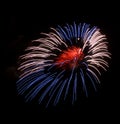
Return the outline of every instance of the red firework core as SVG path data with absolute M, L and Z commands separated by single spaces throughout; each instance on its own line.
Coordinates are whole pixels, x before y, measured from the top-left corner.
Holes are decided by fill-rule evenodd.
M 71 47 L 66 50 L 65 50 L 57 57 L 55 62 L 58 67 L 61 67 L 66 69 L 69 68 L 77 67 L 78 66 L 80 61 L 83 60 L 84 56 L 84 54 L 81 48 L 74 46 Z

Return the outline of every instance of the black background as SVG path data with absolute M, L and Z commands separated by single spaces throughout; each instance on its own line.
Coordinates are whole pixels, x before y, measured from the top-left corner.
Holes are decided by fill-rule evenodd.
M 41 123 L 48 121 L 48 123 L 53 122 L 64 122 L 64 119 L 68 121 L 73 120 L 74 123 L 78 122 L 91 121 L 97 120 L 98 123 L 102 120 L 115 120 L 117 114 L 116 114 L 119 109 L 118 104 L 119 94 L 118 85 L 119 81 L 117 79 L 119 75 L 117 71 L 119 66 L 118 62 L 119 52 L 119 24 L 118 17 L 113 14 L 107 15 L 83 15 L 78 13 L 68 14 L 62 14 L 64 13 L 58 14 L 47 13 L 43 14 L 38 8 L 37 13 L 31 7 L 31 11 L 19 12 L 16 14 L 6 14 L 2 17 L 1 28 L 1 51 L 2 49 L 1 56 L 2 56 L 1 63 L 2 61 L 1 68 L 1 73 L 4 80 L 0 82 L 3 85 L 1 90 L 3 95 L 2 100 L 4 112 L 5 117 L 13 116 L 9 120 L 14 120 L 16 123 L 20 121 L 23 122 L 24 120 L 29 121 L 37 121 Z M 15 85 L 17 78 L 16 67 L 18 56 L 21 55 L 24 49 L 29 43 L 33 39 L 39 37 L 39 32 L 48 32 L 50 27 L 56 27 L 59 23 L 59 25 L 63 25 L 67 23 L 71 24 L 74 21 L 78 23 L 81 22 L 85 22 L 100 27 L 103 32 L 107 35 L 110 47 L 110 51 L 112 54 L 112 59 L 110 63 L 110 67 L 106 73 L 102 77 L 101 81 L 101 85 L 99 89 L 99 95 L 91 97 L 86 99 L 82 98 L 75 106 L 65 105 L 61 105 L 57 107 L 53 107 L 45 109 L 38 105 L 26 104 L 22 99 L 17 97 L 16 90 L 16 85 Z

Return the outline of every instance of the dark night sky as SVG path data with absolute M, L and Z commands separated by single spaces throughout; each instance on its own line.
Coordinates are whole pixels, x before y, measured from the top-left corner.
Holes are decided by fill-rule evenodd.
M 119 50 L 118 49 L 118 43 L 119 41 L 118 36 L 119 36 L 118 32 L 118 28 L 119 24 L 115 15 L 105 16 L 95 16 L 86 15 L 88 16 L 76 15 L 58 15 L 60 14 L 54 15 L 50 14 L 46 15 L 31 14 L 27 15 L 23 14 L 12 15 L 4 16 L 1 23 L 2 29 L 1 28 L 2 34 L 1 39 L 2 43 L 1 47 L 3 60 L 2 58 L 2 64 L 1 69 L 4 77 L 4 81 L 0 82 L 5 86 L 4 91 L 4 94 L 3 100 L 8 116 L 11 112 L 15 115 L 12 116 L 18 115 L 17 117 L 18 119 L 22 118 L 22 119 L 26 118 L 26 120 L 31 118 L 36 119 L 40 121 L 45 117 L 46 121 L 50 117 L 50 121 L 56 118 L 60 121 L 67 118 L 68 119 L 73 118 L 76 120 L 83 120 L 90 116 L 92 121 L 92 118 L 96 118 L 101 119 L 112 117 L 114 113 L 116 113 L 118 109 L 118 88 L 117 86 L 119 82 L 116 77 L 118 77 L 116 70 L 118 63 L 117 59 Z M 87 99 L 83 99 L 75 106 L 68 106 L 64 105 L 56 108 L 52 108 L 45 110 L 41 108 L 37 105 L 33 105 L 25 104 L 21 99 L 17 97 L 16 92 L 16 88 L 15 83 L 17 79 L 17 75 L 15 70 L 16 68 L 17 60 L 18 56 L 22 53 L 24 49 L 32 39 L 38 38 L 40 32 L 48 32 L 50 27 L 56 27 L 58 24 L 63 25 L 66 23 L 71 23 L 74 21 L 78 23 L 81 22 L 91 23 L 89 24 L 95 25 L 101 28 L 103 32 L 107 35 L 110 46 L 110 50 L 112 54 L 112 59 L 110 63 L 110 67 L 108 71 L 103 75 L 102 82 L 98 96 L 96 98 L 95 96 Z M 107 114 L 110 117 L 106 117 Z

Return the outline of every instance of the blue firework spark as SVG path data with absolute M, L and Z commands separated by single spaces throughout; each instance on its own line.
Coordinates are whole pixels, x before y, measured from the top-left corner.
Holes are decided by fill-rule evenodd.
M 83 23 L 78 24 L 74 23 L 72 25 L 67 24 L 63 27 L 59 26 L 56 29 L 52 28 L 50 33 L 42 33 L 43 37 L 32 41 L 32 45 L 27 47 L 25 51 L 26 53 L 20 56 L 20 64 L 18 70 L 20 73 L 19 79 L 16 84 L 17 84 L 17 88 L 18 94 L 25 96 L 25 101 L 31 101 L 37 97 L 39 103 L 44 102 L 42 101 L 47 100 L 46 104 L 47 106 L 51 103 L 55 106 L 61 99 L 65 100 L 69 94 L 71 94 L 71 100 L 73 104 L 77 99 L 77 92 L 78 82 L 80 82 L 83 90 L 88 97 L 88 92 L 86 82 L 86 76 L 89 80 L 89 83 L 91 83 L 96 91 L 96 83 L 101 83 L 97 75 L 101 75 L 100 69 L 106 70 L 108 63 L 106 59 L 110 58 L 110 54 L 108 50 L 108 44 L 107 46 L 106 36 L 101 33 L 99 28 L 95 26 L 91 27 L 89 24 Z

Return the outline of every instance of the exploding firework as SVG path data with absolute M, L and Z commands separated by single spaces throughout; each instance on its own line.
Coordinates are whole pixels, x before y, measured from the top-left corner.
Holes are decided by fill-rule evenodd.
M 20 63 L 18 69 L 20 73 L 19 79 L 17 82 L 17 88 L 18 94 L 25 96 L 25 101 L 30 101 L 37 98 L 40 104 L 44 100 L 47 106 L 51 103 L 55 105 L 61 100 L 66 100 L 69 93 L 73 104 L 77 99 L 78 87 L 78 83 L 81 83 L 82 90 L 88 97 L 87 83 L 91 84 L 96 91 L 96 83 L 100 83 L 99 76 L 101 74 L 101 70 L 106 70 L 108 66 L 108 59 L 110 58 L 110 54 L 108 50 L 108 44 L 107 46 L 106 36 L 101 33 L 99 28 L 95 26 L 92 27 L 88 24 L 82 23 L 84 24 L 79 24 L 73 23 L 73 25 L 68 25 L 67 23 L 64 27 L 58 26 L 56 29 L 52 28 L 50 33 L 42 33 L 43 36 L 41 38 L 32 41 L 32 45 L 27 47 L 24 55 L 20 56 Z M 87 82 L 86 80 L 87 77 Z

